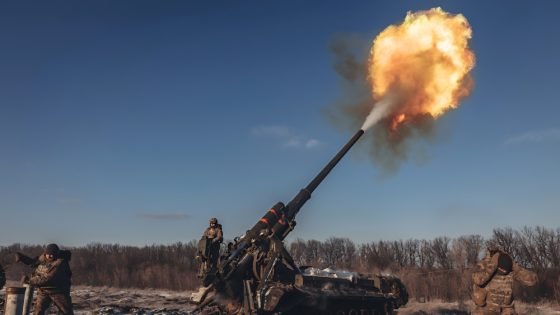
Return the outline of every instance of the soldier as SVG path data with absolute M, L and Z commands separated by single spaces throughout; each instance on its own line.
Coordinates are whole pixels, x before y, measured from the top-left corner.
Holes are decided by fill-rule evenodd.
M 216 218 L 211 218 L 209 222 L 209 227 L 204 232 L 198 244 L 198 249 L 197 258 L 200 262 L 200 266 L 198 274 L 198 278 L 203 278 L 203 284 L 208 283 L 210 280 L 209 275 L 216 271 L 219 258 L 220 245 L 223 240 L 223 232 L 221 226 Z
M 537 274 L 526 269 L 513 262 L 511 256 L 499 250 L 491 248 L 487 251 L 486 255 L 478 265 L 478 270 L 474 272 L 472 276 L 473 284 L 473 300 L 476 305 L 473 315 L 493 315 L 497 314 L 516 315 L 515 307 L 513 301 L 513 283 L 515 279 L 523 285 L 528 286 L 534 286 L 537 281 Z
M 211 218 L 209 221 L 209 226 L 204 232 L 203 237 L 206 237 L 208 244 L 208 258 L 210 266 L 210 270 L 215 270 L 218 262 L 219 256 L 220 245 L 223 240 L 223 235 L 222 226 L 218 222 L 217 218 Z
M 70 294 L 71 278 L 72 274 L 69 265 L 69 261 L 71 257 L 70 251 L 64 250 L 60 250 L 56 244 L 49 244 L 42 255 L 33 259 L 21 253 L 16 253 L 16 261 L 32 266 L 36 268 L 31 277 L 32 278 L 25 277 L 24 281 L 37 288 L 37 298 L 34 310 L 34 315 L 44 315 L 53 302 L 58 309 L 60 314 L 73 315 L 72 303 Z

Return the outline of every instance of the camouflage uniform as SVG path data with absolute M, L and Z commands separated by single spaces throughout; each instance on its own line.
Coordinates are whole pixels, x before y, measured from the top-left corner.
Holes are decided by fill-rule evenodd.
M 71 279 L 72 273 L 69 266 L 70 255 L 70 251 L 60 251 L 54 260 L 49 261 L 45 258 L 45 254 L 35 258 L 31 258 L 17 252 L 17 260 L 29 265 L 37 267 L 29 280 L 29 284 L 37 289 L 37 298 L 34 310 L 34 315 L 44 315 L 53 302 L 58 309 L 60 314 L 73 315 L 72 301 L 70 294 Z
M 212 240 L 215 243 L 221 243 L 223 240 L 223 234 L 221 225 L 217 225 L 216 227 L 209 227 L 205 230 L 203 235 L 207 238 Z
M 214 217 L 210 221 L 210 226 L 204 231 L 203 235 L 210 243 L 208 253 L 208 258 L 210 265 L 210 270 L 214 270 L 217 265 L 219 257 L 220 244 L 222 243 L 223 239 L 223 234 L 222 227 Z M 213 221 L 215 223 L 212 225 Z
M 495 315 L 499 314 L 516 315 L 515 307 L 513 301 L 513 283 L 515 279 L 525 286 L 531 286 L 535 285 L 537 281 L 537 277 L 534 272 L 527 270 L 513 262 L 511 272 L 504 274 L 497 272 L 498 264 L 498 258 L 501 252 L 499 251 L 488 251 L 485 257 L 479 262 L 477 271 L 473 273 L 472 277 L 473 283 L 473 300 L 476 304 L 476 308 L 472 315 Z

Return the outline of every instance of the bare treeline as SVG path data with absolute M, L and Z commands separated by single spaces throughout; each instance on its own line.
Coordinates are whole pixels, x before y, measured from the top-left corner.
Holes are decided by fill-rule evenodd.
M 441 269 L 464 268 L 474 265 L 478 260 L 485 243 L 484 239 L 480 235 L 462 236 L 453 240 L 446 237 L 438 237 L 431 241 L 412 239 L 404 241 L 379 241 L 357 245 L 348 238 L 342 238 L 332 237 L 323 242 L 312 240 L 305 241 L 300 239 L 289 243 L 289 249 L 295 260 L 301 265 L 310 265 L 322 267 L 333 267 L 347 269 L 356 269 L 362 271 L 376 271 L 410 269 Z
M 560 228 L 555 230 L 542 227 L 525 227 L 519 230 L 508 228 L 495 229 L 491 238 L 485 239 L 479 235 L 469 235 L 456 238 L 440 237 L 430 240 L 373 241 L 368 243 L 358 244 L 347 238 L 331 237 L 324 241 L 296 239 L 286 245 L 297 264 L 359 271 L 363 273 L 394 273 L 401 277 L 413 299 L 441 299 L 451 301 L 470 299 L 471 286 L 471 273 L 488 246 L 497 246 L 509 253 L 519 264 L 537 271 L 540 283 L 534 288 L 515 287 L 517 296 L 526 301 L 553 300 L 560 303 Z M 101 286 L 150 288 L 165 288 L 179 290 L 193 289 L 199 285 L 196 275 L 196 241 L 167 245 L 155 245 L 143 247 L 97 244 L 73 248 L 71 266 L 74 274 L 73 283 L 78 284 Z M 42 246 L 16 245 L 0 248 L 0 263 L 5 266 L 13 263 L 13 254 L 18 251 L 31 255 L 41 254 Z M 20 265 L 9 265 L 8 276 L 11 280 L 18 280 L 28 269 Z
M 358 245 L 346 238 L 332 237 L 323 242 L 312 240 L 296 240 L 287 245 L 295 260 L 300 265 L 307 265 L 354 270 L 366 273 L 394 273 L 401 277 L 412 297 L 429 300 L 434 298 L 452 301 L 469 299 L 472 287 L 471 274 L 477 263 L 485 253 L 488 246 L 495 246 L 509 253 L 518 264 L 537 271 L 540 281 L 535 288 L 515 287 L 517 296 L 526 301 L 533 301 L 545 299 L 560 302 L 560 229 L 549 229 L 542 227 L 525 227 L 520 230 L 509 228 L 494 229 L 491 239 L 485 239 L 479 235 L 462 236 L 458 238 L 438 237 L 432 240 L 422 240 L 414 239 L 394 241 L 376 241 Z
M 186 290 L 196 288 L 199 283 L 196 277 L 197 265 L 195 260 L 196 250 L 196 241 L 185 243 L 177 243 L 170 245 L 155 245 L 142 247 L 102 244 L 90 244 L 83 247 L 67 248 L 71 250 L 72 256 L 70 263 L 73 274 L 71 281 L 75 284 L 129 288 L 164 288 L 176 290 Z M 29 267 L 19 264 L 14 264 L 14 252 L 21 252 L 32 257 L 42 254 L 43 246 L 15 244 L 7 247 L 0 247 L 0 264 L 6 267 L 9 280 L 19 280 L 24 275 L 33 271 Z

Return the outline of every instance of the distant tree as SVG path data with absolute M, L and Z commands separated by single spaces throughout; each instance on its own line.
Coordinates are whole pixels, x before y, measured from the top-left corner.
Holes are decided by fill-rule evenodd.
M 402 240 L 398 240 L 400 241 L 395 241 L 391 242 L 391 249 L 393 253 L 394 264 L 399 268 L 404 268 L 402 267 L 406 266 L 406 261 L 407 257 L 406 256 L 404 244 Z
M 357 244 L 347 238 L 331 237 L 324 241 L 298 239 L 286 245 L 298 265 L 312 265 L 320 268 L 333 267 L 371 273 L 380 271 L 397 273 L 408 288 L 412 298 L 455 300 L 468 299 L 470 295 L 472 266 L 476 264 L 485 244 L 494 245 L 511 254 L 517 263 L 537 270 L 540 282 L 533 288 L 514 288 L 516 296 L 524 301 L 547 300 L 560 301 L 560 228 L 550 229 L 542 227 L 525 227 L 519 230 L 508 228 L 494 229 L 492 237 L 486 240 L 479 235 L 469 235 L 456 238 L 440 237 L 430 240 L 373 241 Z M 200 283 L 196 276 L 198 266 L 196 261 L 197 241 L 166 245 L 153 245 L 141 247 L 112 244 L 91 243 L 85 246 L 70 248 L 72 256 L 73 283 L 96 286 L 110 286 L 128 288 L 164 288 L 176 290 L 188 290 L 196 288 Z M 9 280 L 18 280 L 32 269 L 20 264 L 13 264 L 14 252 L 22 252 L 30 256 L 36 256 L 42 253 L 44 246 L 36 245 L 13 244 L 9 246 L 0 246 L 0 265 L 9 266 L 7 273 Z
M 484 242 L 483 238 L 479 235 L 470 235 L 466 236 L 462 236 L 452 241 L 451 250 L 451 254 L 453 261 L 453 265 L 458 268 L 463 268 L 475 265 L 477 262 Z
M 493 230 L 493 234 L 492 239 L 488 243 L 489 246 L 496 246 L 513 256 L 514 259 L 516 260 L 520 259 L 519 255 L 516 249 L 516 239 L 514 230 L 511 228 L 498 228 Z
M 405 261 L 405 265 L 408 267 L 416 267 L 418 262 L 417 258 L 419 255 L 420 241 L 415 239 L 410 239 L 405 242 L 404 247 Z
M 289 251 L 293 258 L 296 263 L 297 264 L 301 266 L 310 264 L 307 260 L 307 242 L 299 238 L 294 241 L 289 243 Z
M 433 240 L 432 245 L 432 250 L 435 257 L 436 262 L 440 268 L 449 269 L 452 267 L 450 256 L 449 247 L 450 238 L 446 237 L 438 237 Z
M 323 267 L 323 258 L 321 257 L 322 249 L 322 243 L 316 240 L 308 240 L 307 242 L 306 263 L 318 267 Z
M 434 267 L 435 263 L 435 256 L 434 252 L 432 248 L 432 241 L 422 240 L 421 243 L 421 247 L 419 251 L 419 263 L 421 268 L 425 268 L 430 269 Z

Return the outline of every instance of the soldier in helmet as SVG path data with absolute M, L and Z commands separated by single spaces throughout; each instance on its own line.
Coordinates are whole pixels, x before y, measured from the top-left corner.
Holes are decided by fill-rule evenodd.
M 69 315 L 73 315 L 72 303 L 70 294 L 71 280 L 72 273 L 70 269 L 69 262 L 71 255 L 70 251 L 64 250 L 60 250 L 56 244 L 49 244 L 45 249 L 43 254 L 36 258 L 32 258 L 20 253 L 16 253 L 16 261 L 32 266 L 36 268 L 31 277 L 25 277 L 24 282 L 29 284 L 37 289 L 37 298 L 34 309 L 34 315 L 44 315 L 53 302 L 58 309 L 59 314 Z
M 204 235 L 209 242 L 209 251 L 208 255 L 210 267 L 211 270 L 215 270 L 218 262 L 219 256 L 220 245 L 223 240 L 223 235 L 222 226 L 218 222 L 217 218 L 211 218 L 209 221 L 209 227 L 204 231 Z
M 489 248 L 485 256 L 478 265 L 477 270 L 472 274 L 473 286 L 473 301 L 475 302 L 476 308 L 473 315 L 496 315 L 500 314 L 513 315 L 517 314 L 515 310 L 513 292 L 513 284 L 514 280 L 526 286 L 534 286 L 537 281 L 537 274 L 524 268 L 514 262 L 509 254 L 495 248 Z
M 222 226 L 218 222 L 217 218 L 214 217 L 209 220 L 209 227 L 205 230 L 204 234 L 207 238 L 212 239 L 216 242 L 222 243 L 223 239 Z
M 203 283 L 209 281 L 208 275 L 214 273 L 217 268 L 219 258 L 220 246 L 223 240 L 223 234 L 222 227 L 216 218 L 211 218 L 209 221 L 209 227 L 204 232 L 201 239 L 198 244 L 198 251 L 197 258 L 200 262 L 199 277 L 204 279 Z

